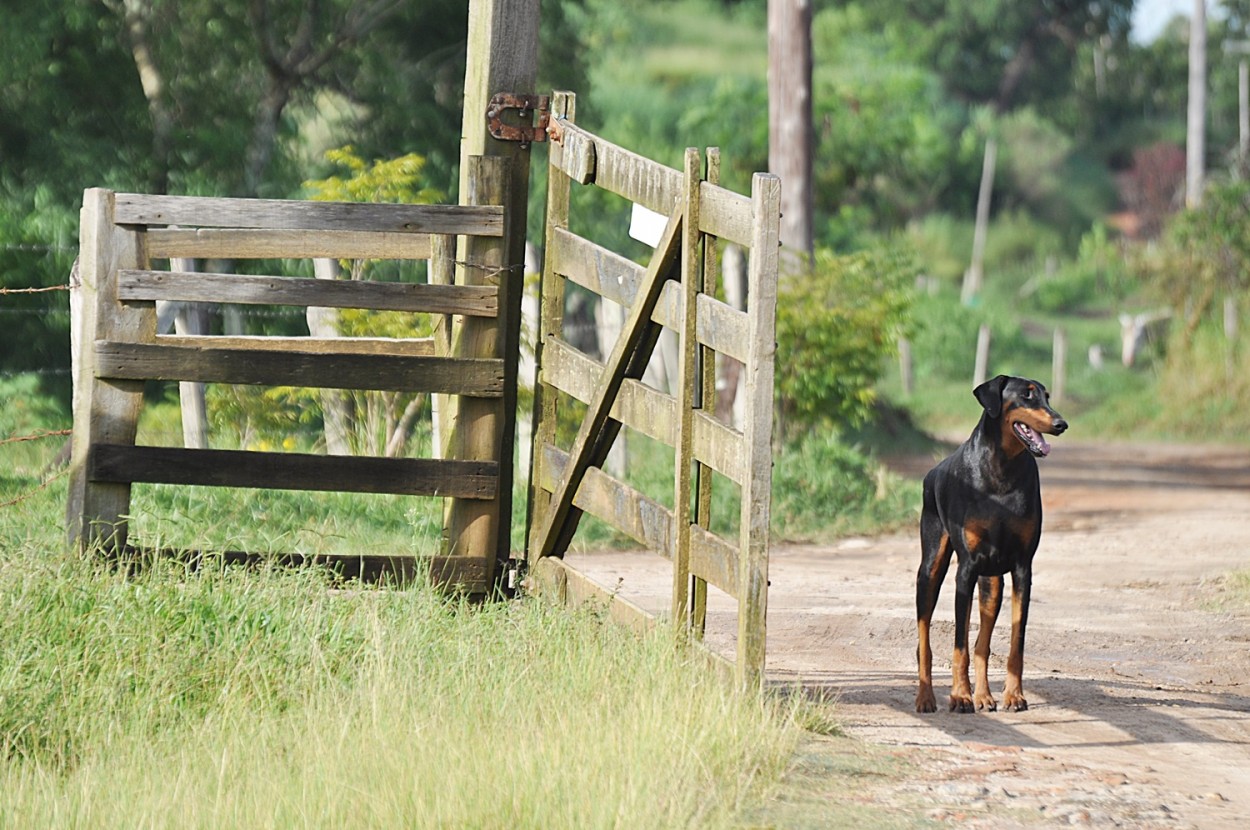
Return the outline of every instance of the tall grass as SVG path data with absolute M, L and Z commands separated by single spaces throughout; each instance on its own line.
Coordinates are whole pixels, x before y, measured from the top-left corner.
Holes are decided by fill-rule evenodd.
M 78 559 L 55 556 L 39 560 L 5 558 L 0 574 L 0 699 L 0 817 L 12 827 L 213 827 L 340 826 L 518 827 L 729 826 L 782 771 L 796 734 L 777 705 L 763 698 L 734 695 L 663 630 L 641 640 L 590 612 L 570 614 L 533 601 L 473 607 L 441 598 L 429 589 L 331 591 L 315 572 L 185 571 L 167 564 L 130 579 Z
M 618 628 L 593 609 L 572 614 L 534 600 L 478 605 L 450 599 L 422 584 L 401 590 L 334 586 L 318 570 L 245 570 L 207 566 L 193 572 L 166 560 L 130 576 L 66 551 L 63 534 L 64 478 L 38 490 L 42 470 L 57 447 L 48 441 L 0 446 L 0 503 L 22 494 L 28 498 L 0 510 L 0 828 L 202 827 L 734 827 L 756 812 L 788 764 L 800 731 L 789 705 L 767 695 L 737 695 L 663 627 L 644 639 Z

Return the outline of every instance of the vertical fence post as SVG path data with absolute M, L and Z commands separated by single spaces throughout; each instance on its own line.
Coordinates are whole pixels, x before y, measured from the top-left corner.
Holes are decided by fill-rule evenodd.
M 205 383 L 183 381 L 178 383 L 184 447 L 206 449 L 208 445 L 207 434 L 206 387 Z M 179 302 L 175 304 L 174 330 L 177 335 L 208 335 L 208 324 L 206 308 L 201 303 Z M 197 270 L 196 260 L 192 258 L 171 258 L 170 271 L 193 272 Z
M 431 258 L 429 262 L 428 280 L 431 285 L 454 285 L 455 278 L 456 237 L 452 235 L 436 234 L 431 236 Z M 451 418 L 452 395 L 437 393 L 431 395 L 432 451 L 435 458 L 447 458 L 448 424 Z M 433 338 L 435 355 L 439 357 L 450 357 L 451 352 L 453 317 L 449 313 L 435 317 Z
M 538 65 L 540 0 L 470 0 L 460 155 L 461 168 L 460 191 L 462 203 L 473 188 L 474 171 L 470 159 L 477 156 L 502 157 L 506 162 L 501 171 L 507 180 L 501 191 L 505 210 L 505 236 L 502 241 L 498 275 L 500 288 L 497 355 L 505 360 L 505 394 L 502 413 L 496 408 L 499 428 L 495 445 L 499 464 L 498 498 L 492 503 L 497 513 L 492 530 L 476 539 L 489 546 L 478 550 L 457 537 L 457 527 L 445 527 L 454 548 L 483 555 L 498 566 L 488 577 L 488 591 L 510 555 L 512 487 L 514 465 L 516 381 L 520 339 L 520 295 L 522 290 L 530 159 L 530 144 L 497 140 L 489 134 L 486 112 L 491 97 L 498 92 L 533 94 Z
M 1063 402 L 1066 390 L 1066 357 L 1068 341 L 1066 331 L 1061 327 L 1057 327 L 1054 332 L 1052 362 L 1052 380 L 1051 399 L 1056 404 Z
M 322 389 L 317 392 L 321 400 L 323 416 L 323 431 L 328 455 L 347 456 L 352 454 L 350 437 L 351 425 L 351 394 L 348 390 Z M 304 312 L 311 336 L 329 338 L 339 336 L 339 311 L 334 308 L 308 306 Z M 335 280 L 339 278 L 340 267 L 337 259 L 318 258 L 313 261 L 315 279 Z
M 154 307 L 138 308 L 124 306 L 118 301 L 116 271 L 120 268 L 142 268 L 146 265 L 138 233 L 120 228 L 113 222 L 115 199 L 112 191 L 94 188 L 85 191 L 80 223 L 80 254 L 81 300 L 75 326 L 78 355 L 74 385 L 74 416 L 67 509 L 67 533 L 70 543 L 85 549 L 97 542 L 108 548 L 121 550 L 126 543 L 131 487 L 128 483 L 100 483 L 89 480 L 89 450 L 95 444 L 134 444 L 142 401 L 143 381 L 98 380 L 95 341 L 150 342 L 155 338 L 156 318 Z
M 564 303 L 564 278 L 554 271 L 554 236 L 557 230 L 568 227 L 571 178 L 559 169 L 558 163 L 564 151 L 563 145 L 552 142 L 549 146 L 548 181 L 544 247 L 546 252 L 539 290 L 539 325 L 536 339 L 535 360 L 539 370 L 534 390 L 534 436 L 532 442 L 526 532 L 529 563 L 532 567 L 541 547 L 541 540 L 535 537 L 540 531 L 550 506 L 551 495 L 536 484 L 543 479 L 544 448 L 555 443 L 558 411 L 556 389 L 544 382 L 541 370 L 545 345 L 548 339 L 558 337 L 563 329 Z M 550 117 L 574 123 L 576 111 L 575 94 L 567 92 L 555 92 L 551 103 Z
M 744 368 L 745 417 L 743 427 L 744 439 L 750 461 L 742 488 L 738 588 L 739 592 L 737 682 L 743 688 L 757 688 L 762 683 L 765 658 L 768 571 L 768 546 L 772 468 L 772 437 L 774 364 L 776 347 L 775 332 L 779 246 L 780 179 L 770 174 L 755 174 L 752 187 L 753 228 L 749 268 L 748 309 L 749 362 Z
M 696 406 L 715 417 L 718 403 L 716 386 L 717 370 L 714 349 L 700 345 L 698 352 L 698 369 L 701 384 L 696 397 Z M 710 528 L 713 472 L 711 467 L 698 462 L 695 467 L 695 500 L 694 523 L 703 528 Z M 716 237 L 706 233 L 702 238 L 702 292 L 714 297 L 718 294 L 720 278 L 720 252 Z M 689 618 L 693 635 L 699 639 L 703 638 L 706 622 L 708 581 L 698 576 L 690 579 L 691 587 Z M 720 148 L 707 148 L 704 177 L 710 184 L 720 184 Z
M 914 379 L 913 360 L 910 340 L 902 336 L 898 342 L 898 351 L 902 391 L 905 397 L 909 397 L 913 394 L 914 386 Z
M 683 300 L 678 352 L 679 357 L 676 387 L 673 391 L 678 406 L 677 432 L 675 438 L 675 487 L 672 549 L 673 559 L 672 621 L 679 630 L 686 630 L 690 623 L 691 578 L 690 569 L 691 526 L 695 511 L 692 507 L 694 410 L 698 402 L 696 388 L 702 386 L 696 370 L 699 346 L 696 336 L 696 307 L 700 290 L 699 217 L 700 155 L 696 148 L 687 148 L 683 159 L 685 212 L 681 245 L 681 284 Z
M 504 439 L 514 425 L 516 354 L 508 351 L 507 329 L 521 279 L 507 263 L 507 238 L 467 237 L 464 241 L 460 285 L 500 285 L 499 315 L 497 319 L 465 317 L 452 333 L 451 352 L 460 358 L 503 358 L 505 367 L 512 365 L 510 384 L 506 368 L 503 399 L 456 397 L 451 407 L 451 417 L 439 425 L 446 429 L 447 457 L 462 460 L 499 461 L 497 493 L 493 500 L 450 499 L 445 521 L 447 556 L 486 557 L 486 587 L 489 592 L 500 561 L 508 559 L 510 537 L 512 442 Z M 501 157 L 478 156 L 469 159 L 467 203 L 474 205 L 500 205 L 508 203 L 509 163 Z M 510 217 L 505 213 L 505 236 Z M 514 312 L 519 316 L 519 302 Z

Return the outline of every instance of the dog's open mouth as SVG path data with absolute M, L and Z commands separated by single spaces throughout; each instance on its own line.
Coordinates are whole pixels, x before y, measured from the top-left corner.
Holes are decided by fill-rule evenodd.
M 1041 434 L 1023 422 L 1015 421 L 1012 425 L 1015 433 L 1032 455 L 1036 457 L 1046 457 L 1050 451 L 1051 447 Z

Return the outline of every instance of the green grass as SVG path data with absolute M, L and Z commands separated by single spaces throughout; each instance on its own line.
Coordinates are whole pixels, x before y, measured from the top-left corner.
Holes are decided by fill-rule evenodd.
M 451 827 L 739 827 L 768 812 L 804 729 L 834 730 L 831 710 L 793 696 L 738 694 L 664 626 L 642 639 L 607 621 L 600 609 L 569 612 L 532 599 L 473 605 L 418 584 L 401 591 L 331 583 L 322 571 L 204 567 L 194 572 L 165 559 L 132 576 L 66 550 L 62 519 L 66 493 L 63 475 L 40 487 L 60 439 L 0 445 L 0 503 L 18 500 L 0 509 L 0 827 L 270 827 L 274 826 Z M 163 535 L 217 533 L 213 541 L 340 547 L 419 537 L 426 531 L 392 501 L 334 503 L 351 524 L 299 538 L 328 520 L 298 493 L 241 499 L 221 491 L 154 488 L 135 497 L 136 532 Z M 292 536 L 265 539 L 282 527 Z M 27 421 L 10 428 L 33 432 Z
M 78 560 L 52 557 L 39 562 L 9 559 L 0 569 L 3 591 L 0 731 L 8 758 L 0 766 L 0 813 L 20 827 L 496 826 L 608 828 L 625 816 L 633 827 L 729 826 L 783 770 L 796 734 L 776 702 L 734 694 L 664 630 L 642 640 L 590 613 L 571 614 L 534 601 L 471 607 L 440 598 L 429 589 L 330 591 L 316 572 L 183 571 L 169 566 L 129 579 Z
M 318 570 L 204 568 L 194 573 L 167 561 L 128 577 L 91 559 L 67 554 L 62 541 L 63 477 L 42 490 L 33 489 L 51 448 L 27 444 L 0 447 L 6 471 L 0 501 L 32 493 L 0 515 L 0 827 L 250 827 L 283 826 L 580 827 L 733 827 L 762 802 L 784 772 L 800 732 L 792 705 L 772 696 L 738 695 L 664 627 L 640 639 L 591 610 L 571 613 L 534 600 L 476 605 L 449 599 L 422 585 L 401 591 L 357 587 L 336 590 Z

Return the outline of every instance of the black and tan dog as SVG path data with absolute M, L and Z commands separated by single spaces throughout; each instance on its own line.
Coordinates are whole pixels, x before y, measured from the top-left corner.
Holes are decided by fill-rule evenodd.
M 1068 423 L 1049 406 L 1047 389 L 1037 381 L 1001 375 L 978 386 L 973 392 L 984 411 L 974 432 L 953 454 L 934 467 L 924 479 L 921 525 L 922 560 L 917 577 L 919 687 L 916 698 L 917 712 L 933 712 L 936 708 L 932 682 L 931 620 L 953 553 L 957 556 L 953 674 L 949 709 L 965 712 L 998 707 L 988 688 L 987 671 L 991 634 L 1003 600 L 1004 574 L 1012 575 L 1012 629 L 1003 704 L 1011 712 L 1028 709 L 1022 690 L 1023 657 L 1032 575 L 1032 561 L 1040 539 L 1042 508 L 1036 457 L 1045 457 L 1051 449 L 1042 434 L 1061 435 Z M 974 584 L 979 588 L 980 627 L 975 647 L 976 687 L 970 689 L 968 639 Z

